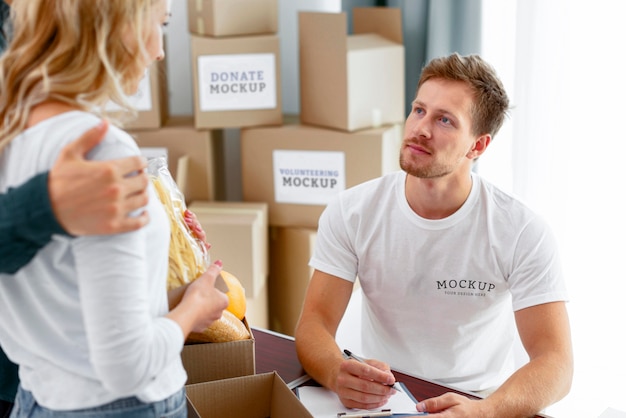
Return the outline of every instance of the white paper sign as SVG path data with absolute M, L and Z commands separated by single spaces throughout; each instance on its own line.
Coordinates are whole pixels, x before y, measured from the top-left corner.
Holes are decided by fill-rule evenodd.
M 152 108 L 152 100 L 149 71 L 140 81 L 137 92 L 131 96 L 126 97 L 130 104 L 138 111 L 150 111 Z M 123 109 L 115 103 L 111 101 L 105 106 L 105 110 L 111 112 L 120 111 Z
M 250 110 L 259 109 L 274 109 L 277 105 L 275 59 L 274 53 L 260 54 L 204 55 L 198 57 L 198 85 L 199 103 L 201 111 Z
M 163 147 L 140 147 L 140 151 L 142 155 L 148 160 L 155 158 L 164 157 L 166 162 L 168 161 L 168 152 L 167 148 Z
M 310 205 L 325 205 L 338 193 L 345 190 L 345 156 L 344 152 L 318 151 L 273 150 L 273 173 L 274 179 L 275 201 L 279 203 L 288 203 Z

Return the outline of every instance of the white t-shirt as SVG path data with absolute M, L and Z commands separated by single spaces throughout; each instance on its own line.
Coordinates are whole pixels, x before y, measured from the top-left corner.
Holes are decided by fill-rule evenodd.
M 38 252 L 34 259 L 14 275 L 0 274 L 0 344 L 10 359 L 18 364 L 21 385 L 32 393 L 40 405 L 57 410 L 79 409 L 101 405 L 119 398 L 134 396 L 146 402 L 162 400 L 180 390 L 185 385 L 186 375 L 180 357 L 184 339 L 181 329 L 175 322 L 164 317 L 168 310 L 166 287 L 170 228 L 167 214 L 150 184 L 150 198 L 146 209 L 151 217 L 148 225 L 137 231 L 117 235 L 81 237 L 54 236 L 51 242 Z M 63 146 L 100 122 L 95 116 L 84 112 L 73 111 L 43 121 L 13 140 L 0 155 L 0 192 L 5 192 L 8 187 L 17 186 L 36 174 L 51 169 Z M 106 160 L 140 154 L 139 148 L 128 134 L 111 125 L 103 142 L 89 154 L 89 159 Z
M 459 210 L 445 219 L 431 220 L 420 217 L 408 205 L 405 195 L 406 172 L 396 172 L 349 189 L 328 205 L 320 218 L 316 244 L 310 267 L 353 282 L 358 276 L 363 292 L 362 323 L 363 355 L 388 362 L 393 368 L 467 390 L 480 391 L 497 387 L 514 371 L 513 343 L 516 330 L 513 311 L 548 302 L 566 300 L 567 296 L 554 238 L 545 223 L 521 203 L 475 175 L 469 197 Z

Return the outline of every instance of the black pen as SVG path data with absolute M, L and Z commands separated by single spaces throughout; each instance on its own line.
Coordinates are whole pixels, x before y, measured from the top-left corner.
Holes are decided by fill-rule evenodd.
M 353 359 L 361 363 L 366 363 L 364 359 L 360 357 L 353 354 L 350 350 L 344 349 L 343 351 L 346 358 L 351 359 Z M 395 382 L 395 383 L 391 385 L 385 384 L 382 385 L 388 386 L 395 390 L 399 392 L 401 391 L 399 387 L 397 386 L 397 382 Z
M 365 411 L 353 413 L 347 413 L 345 412 L 337 413 L 337 418 L 364 418 L 385 417 L 392 416 L 392 413 L 390 409 L 384 409 L 379 412 L 370 411 L 372 412 Z

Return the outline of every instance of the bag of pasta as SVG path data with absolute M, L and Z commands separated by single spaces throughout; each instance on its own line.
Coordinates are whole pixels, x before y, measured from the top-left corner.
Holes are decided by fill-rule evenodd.
M 170 174 L 165 157 L 159 157 L 148 160 L 148 173 L 155 188 L 159 198 L 169 216 L 171 229 L 169 253 L 169 269 L 167 285 L 168 291 L 186 284 L 194 280 L 206 270 L 210 261 L 208 250 L 204 243 L 196 237 L 185 221 L 186 204 L 183 195 Z

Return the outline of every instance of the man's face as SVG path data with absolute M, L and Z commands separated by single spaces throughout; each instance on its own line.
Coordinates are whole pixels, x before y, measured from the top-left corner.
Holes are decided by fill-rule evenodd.
M 471 167 L 472 160 L 478 156 L 474 151 L 476 143 L 479 139 L 472 134 L 471 109 L 473 98 L 470 88 L 464 82 L 439 79 L 432 79 L 427 81 L 421 86 L 413 103 L 411 112 L 406 119 L 403 144 L 400 153 L 400 167 L 409 174 L 419 178 L 440 178 L 455 172 L 460 167 Z

